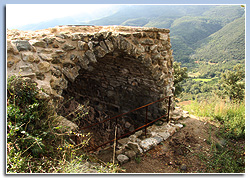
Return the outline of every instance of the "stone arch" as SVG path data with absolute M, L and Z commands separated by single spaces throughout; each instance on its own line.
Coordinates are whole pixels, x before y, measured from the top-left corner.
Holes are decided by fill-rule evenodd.
M 88 96 L 93 106 L 97 108 L 111 112 L 111 116 L 124 112 L 166 96 L 172 95 L 173 83 L 173 70 L 172 66 L 173 60 L 169 33 L 169 29 L 143 28 L 113 26 L 103 27 L 99 26 L 79 27 L 63 26 L 50 29 L 33 32 L 8 32 L 7 41 L 7 48 L 8 56 L 7 60 L 8 74 L 21 74 L 21 76 L 28 77 L 37 82 L 38 86 L 45 90 L 45 95 L 53 99 L 63 99 L 68 94 L 74 96 L 77 100 L 82 101 Z M 157 107 L 153 107 L 150 112 L 152 119 L 166 109 L 166 102 L 161 102 Z M 21 35 L 23 39 L 18 39 Z
M 125 34 L 113 35 L 109 32 L 105 32 L 103 33 L 96 33 L 91 37 L 91 41 L 88 42 L 88 49 L 83 56 L 78 56 L 77 58 L 81 68 L 77 68 L 74 66 L 70 66 L 63 69 L 64 74 L 69 81 L 67 87 L 61 95 L 70 95 L 74 97 L 80 102 L 82 103 L 87 100 L 91 101 L 91 105 L 101 111 L 106 111 L 111 117 L 128 111 L 159 99 L 166 96 L 171 95 L 172 92 L 165 86 L 170 85 L 169 78 L 171 76 L 171 59 L 165 58 L 171 56 L 171 49 L 155 44 L 155 42 L 159 42 L 159 40 L 152 39 L 145 35 L 145 37 L 139 44 L 138 39 L 138 33 L 133 34 Z M 166 110 L 166 102 L 151 106 L 149 112 L 149 118 L 156 118 Z M 144 113 L 140 112 L 132 113 L 131 118 L 135 121 L 139 118 L 143 124 Z M 161 47 L 164 51 L 162 52 L 158 52 Z M 151 34 L 151 37 L 157 37 L 157 32 L 155 36 Z M 170 63 L 166 63 L 169 59 Z M 142 37 L 142 33 L 139 33 Z

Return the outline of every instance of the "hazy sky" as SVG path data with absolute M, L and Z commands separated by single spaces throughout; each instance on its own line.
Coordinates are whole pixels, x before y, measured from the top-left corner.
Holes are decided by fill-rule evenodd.
M 89 13 L 96 12 L 99 10 L 104 9 L 112 5 L 104 4 L 7 4 L 6 7 L 6 24 L 7 28 L 14 28 L 16 27 L 34 23 L 40 22 L 57 18 L 69 16 L 76 15 L 83 12 L 83 11 Z

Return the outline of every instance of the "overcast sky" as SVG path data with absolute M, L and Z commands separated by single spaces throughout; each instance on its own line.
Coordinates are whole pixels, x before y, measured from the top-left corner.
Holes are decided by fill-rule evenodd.
M 85 12 L 92 13 L 97 12 L 102 9 L 104 9 L 112 5 L 104 4 L 7 4 L 6 7 L 6 24 L 7 28 L 16 28 L 19 26 L 21 26 L 29 24 L 36 23 L 53 19 L 63 17 L 75 15 L 82 13 L 83 11 Z

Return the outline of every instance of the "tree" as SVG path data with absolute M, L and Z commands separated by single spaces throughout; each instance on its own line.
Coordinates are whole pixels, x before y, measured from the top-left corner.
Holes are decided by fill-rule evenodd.
M 181 68 L 181 63 L 175 62 L 173 63 L 174 73 L 174 84 L 175 90 L 174 95 L 177 96 L 182 92 L 182 88 L 181 83 L 184 79 L 188 78 L 187 69 L 186 67 Z
M 243 100 L 245 95 L 245 72 L 243 66 L 240 64 L 238 64 L 234 66 L 233 71 L 229 71 L 228 69 L 225 73 L 222 73 L 220 82 L 221 84 L 222 90 L 222 94 L 227 96 L 231 99 L 230 100 L 236 101 L 234 100 Z

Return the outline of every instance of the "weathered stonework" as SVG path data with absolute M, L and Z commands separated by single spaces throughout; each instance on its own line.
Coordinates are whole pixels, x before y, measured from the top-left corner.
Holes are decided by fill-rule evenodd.
M 104 112 L 110 116 L 116 115 L 133 109 L 159 99 L 173 94 L 173 61 L 169 31 L 168 29 L 128 27 L 118 26 L 60 26 L 43 30 L 25 32 L 16 30 L 7 30 L 7 70 L 8 76 L 13 74 L 31 78 L 36 82 L 38 86 L 43 88 L 48 98 L 59 100 L 67 99 L 72 96 L 81 104 L 88 100 L 93 107 L 100 111 Z M 167 110 L 167 100 L 149 107 L 148 117 L 152 119 L 157 117 Z M 129 129 L 133 129 L 134 121 L 143 122 L 144 112 L 139 112 L 123 118 L 123 124 Z

